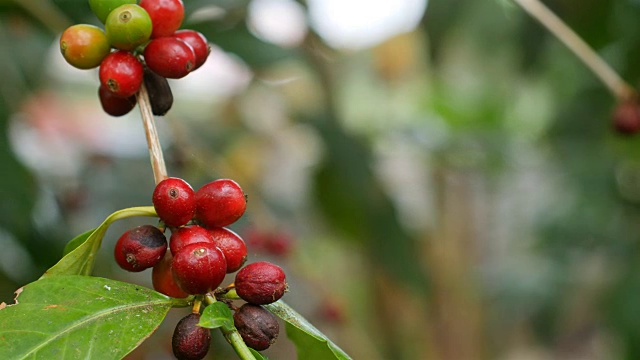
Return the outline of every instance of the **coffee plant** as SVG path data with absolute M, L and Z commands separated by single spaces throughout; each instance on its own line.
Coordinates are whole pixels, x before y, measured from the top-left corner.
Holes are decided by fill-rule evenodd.
M 65 30 L 60 39 L 60 52 L 68 63 L 79 69 L 99 68 L 98 94 L 103 110 L 111 116 L 124 116 L 138 104 L 144 121 L 156 186 L 149 198 L 152 205 L 126 208 L 114 212 L 98 226 L 68 241 L 62 258 L 36 281 L 17 290 L 14 304 L 0 306 L 0 359 L 120 359 L 136 348 L 157 329 L 171 308 L 185 308 L 184 317 L 176 324 L 171 346 L 177 359 L 203 359 L 210 349 L 213 329 L 217 328 L 241 359 L 266 359 L 258 352 L 273 346 L 280 333 L 278 317 L 284 321 L 287 335 L 298 347 L 300 359 L 347 359 L 351 358 L 281 299 L 289 289 L 284 271 L 277 265 L 269 262 L 247 262 L 247 245 L 240 235 L 227 228 L 245 213 L 248 197 L 239 184 L 230 179 L 215 179 L 195 191 L 186 180 L 168 176 L 155 128 L 154 117 L 164 115 L 171 107 L 173 99 L 167 78 L 179 79 L 198 69 L 210 54 L 207 40 L 201 33 L 187 29 L 180 29 L 184 15 L 182 0 L 143 0 L 139 2 L 124 0 L 92 1 L 88 4 L 105 29 L 87 24 L 76 24 Z M 113 259 L 125 272 L 140 272 L 151 269 L 153 289 L 97 276 L 93 273 L 95 261 L 107 230 L 115 221 L 133 217 L 158 218 L 155 222 L 129 229 L 120 236 L 113 249 Z M 236 273 L 235 283 L 223 284 L 226 274 Z

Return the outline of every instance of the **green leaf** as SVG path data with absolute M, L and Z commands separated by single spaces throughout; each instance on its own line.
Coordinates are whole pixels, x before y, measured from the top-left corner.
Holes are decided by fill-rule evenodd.
M 155 330 L 163 320 L 171 306 L 186 305 L 149 289 L 135 285 L 102 278 L 73 275 L 61 275 L 38 280 L 24 287 L 16 299 L 16 304 L 0 310 L 0 359 L 120 359 L 135 348 Z
M 226 331 L 231 331 L 234 327 L 233 316 L 229 308 L 224 302 L 218 301 L 206 307 L 201 316 L 200 321 L 198 325 L 203 327 L 212 329 L 216 328 L 221 327 Z
M 308 360 L 320 360 L 337 359 L 341 360 L 352 359 L 347 354 L 298 313 L 282 301 L 277 302 L 263 306 L 285 321 L 287 336 L 296 344 L 298 358 Z
M 148 206 L 144 207 L 136 207 L 124 209 L 115 212 L 105 219 L 103 223 L 95 229 L 84 233 L 71 240 L 65 248 L 65 256 L 56 264 L 44 273 L 40 279 L 55 275 L 91 275 L 95 260 L 95 256 L 101 245 L 104 236 L 109 226 L 114 222 L 121 219 L 137 216 L 144 216 L 155 217 L 157 215 L 153 206 Z
M 254 349 L 250 348 L 249 349 L 252 354 L 256 359 L 257 360 L 269 360 L 268 358 L 259 352 Z

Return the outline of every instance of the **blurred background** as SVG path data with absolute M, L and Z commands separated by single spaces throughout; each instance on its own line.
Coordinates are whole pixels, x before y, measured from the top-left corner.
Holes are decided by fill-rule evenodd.
M 196 188 L 216 178 L 234 178 L 249 195 L 248 212 L 232 228 L 248 242 L 250 261 L 269 260 L 285 268 L 291 289 L 284 299 L 356 359 L 518 359 L 640 359 L 640 139 L 616 135 L 609 120 L 616 101 L 580 61 L 511 1 L 343 0 L 187 0 L 184 27 L 201 31 L 213 45 L 209 60 L 200 70 L 172 83 L 175 102 L 167 116 L 157 120 L 170 175 L 184 178 Z M 84 0 L 0 0 L 0 250 L 0 301 L 11 302 L 14 289 L 35 280 L 60 258 L 66 241 L 102 222 L 110 213 L 125 207 L 150 205 L 154 182 L 138 110 L 118 119 L 104 114 L 99 104 L 97 71 L 75 69 L 66 64 L 58 50 L 58 35 L 71 23 L 99 24 Z M 640 0 L 552 0 L 544 1 L 635 87 L 640 76 Z M 140 217 L 116 223 L 107 233 L 94 274 L 150 286 L 150 272 L 127 274 L 112 260 L 112 246 L 124 230 L 156 220 Z M 152 337 L 128 357 L 132 359 L 171 359 L 169 336 L 185 309 L 175 309 Z M 295 350 L 282 329 L 279 341 L 264 354 L 273 359 L 295 359 Z M 209 359 L 235 358 L 221 336 L 215 336 Z

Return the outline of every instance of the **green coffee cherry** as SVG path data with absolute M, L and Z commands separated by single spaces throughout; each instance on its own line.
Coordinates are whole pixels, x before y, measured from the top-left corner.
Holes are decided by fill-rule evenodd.
M 134 49 L 148 41 L 152 31 L 152 24 L 151 19 L 146 11 L 140 6 L 133 4 L 125 4 L 113 10 L 107 18 L 105 25 L 107 37 L 111 45 L 116 48 L 129 51 Z
M 89 0 L 89 5 L 92 11 L 103 24 L 105 23 L 109 13 L 118 7 L 125 4 L 136 4 L 137 0 Z
M 104 57 L 108 55 L 110 51 L 110 46 L 104 31 L 96 26 L 85 24 L 77 24 L 66 29 L 61 36 L 60 41 L 60 49 L 63 56 L 68 63 L 77 68 L 82 69 L 90 69 L 99 66 Z

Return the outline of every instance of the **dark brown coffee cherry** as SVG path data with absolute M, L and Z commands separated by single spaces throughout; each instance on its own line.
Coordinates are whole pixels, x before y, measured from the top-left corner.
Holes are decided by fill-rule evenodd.
M 618 104 L 613 113 L 612 120 L 614 129 L 619 133 L 625 135 L 633 135 L 640 131 L 640 101 L 636 98 L 632 98 Z
M 127 231 L 119 239 L 115 245 L 114 254 L 115 259 L 119 266 L 125 270 L 133 272 L 138 272 L 154 266 L 161 261 L 165 254 L 167 247 L 167 241 L 163 233 L 157 227 L 150 225 L 143 225 Z
M 276 316 L 261 306 L 247 303 L 241 306 L 235 313 L 233 317 L 235 326 L 240 334 L 246 345 L 256 350 L 260 351 L 265 350 L 276 341 L 279 333 L 279 324 Z
M 192 313 L 180 320 L 175 328 L 172 339 L 172 348 L 174 356 L 179 360 L 199 360 L 204 358 L 209 350 L 211 339 L 211 334 L 209 329 L 198 326 L 200 315 L 199 313 Z
M 226 274 L 226 261 L 222 252 L 212 244 L 206 243 L 196 243 L 187 246 L 174 254 L 174 258 L 172 264 L 172 271 L 176 282 L 181 289 L 186 292 L 193 295 L 204 294 L 216 289 L 222 282 Z
M 145 66 L 144 81 L 149 97 L 153 114 L 157 116 L 163 116 L 171 109 L 173 102 L 173 97 L 171 89 L 167 79 L 155 73 L 146 67 Z
M 284 271 L 277 265 L 267 262 L 258 262 L 247 265 L 236 274 L 235 281 L 235 286 L 238 296 L 249 303 L 260 305 L 273 303 L 282 297 L 288 288 Z
M 218 179 L 202 186 L 196 193 L 196 218 L 201 221 L 204 225 L 211 228 L 216 227 L 223 227 L 231 224 L 238 220 L 244 213 L 246 209 L 246 198 L 244 193 L 240 186 L 234 181 L 229 179 Z
M 191 244 L 204 243 L 215 245 L 213 236 L 211 234 L 207 229 L 197 225 L 190 225 L 174 229 L 172 232 L 169 243 L 171 252 L 174 255 L 183 248 Z
M 227 273 L 232 273 L 240 269 L 247 259 L 247 248 L 243 239 L 237 234 L 231 230 L 226 228 L 213 228 L 208 230 L 214 240 L 214 244 L 222 251 L 225 256 L 227 264 Z
M 178 227 L 184 225 L 192 219 L 195 213 L 195 193 L 193 189 L 187 182 L 180 178 L 170 177 L 163 180 L 156 185 L 152 197 L 152 202 L 157 214 L 166 225 L 173 227 Z
M 155 290 L 165 295 L 176 298 L 183 298 L 188 296 L 188 294 L 180 289 L 180 287 L 176 284 L 171 270 L 173 257 L 170 251 L 166 251 L 165 255 L 161 261 L 153 267 L 152 274 L 152 283 L 154 290 Z

